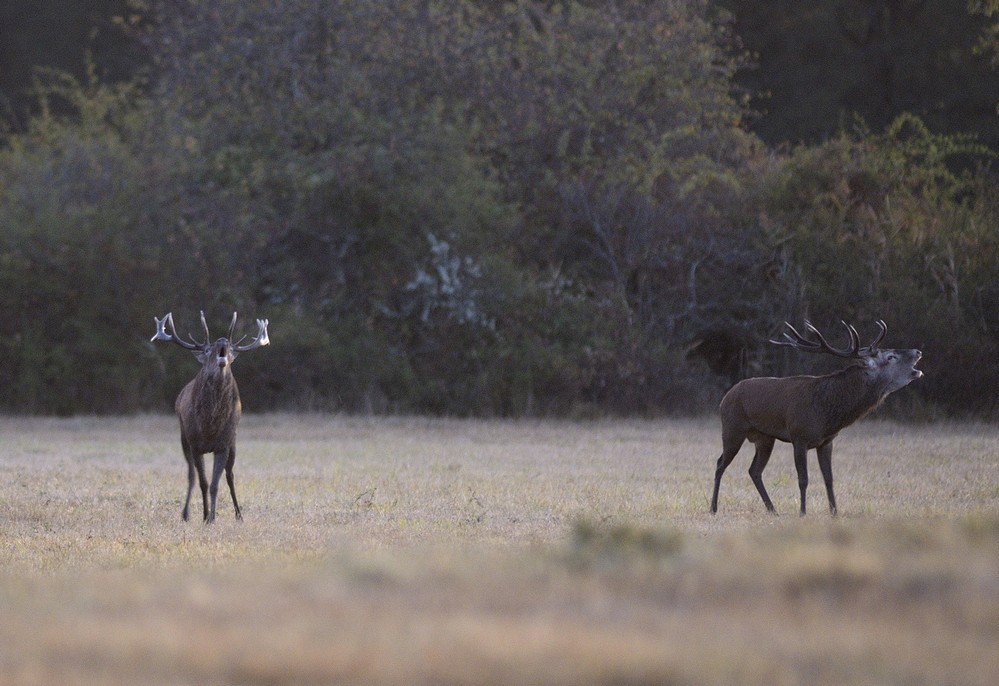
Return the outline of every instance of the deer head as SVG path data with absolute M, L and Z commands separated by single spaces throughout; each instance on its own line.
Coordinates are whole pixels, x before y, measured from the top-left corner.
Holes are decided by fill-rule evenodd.
M 157 329 L 151 341 L 161 340 L 174 343 L 192 352 L 202 365 L 205 372 L 212 374 L 226 371 L 239 354 L 269 344 L 267 330 L 268 320 L 257 319 L 258 332 L 256 337 L 246 344 L 241 343 L 247 337 L 244 336 L 234 343 L 232 338 L 238 314 L 234 311 L 227 336 L 211 341 L 203 310 L 200 315 L 205 337 L 204 343 L 196 342 L 190 334 L 187 340 L 177 335 L 171 312 L 161 319 L 154 317 Z
M 871 380 L 876 382 L 886 395 L 905 386 L 912 381 L 923 376 L 923 372 L 915 367 L 923 354 L 917 349 L 882 349 L 878 347 L 887 332 L 887 327 L 883 320 L 878 320 L 879 333 L 869 345 L 861 347 L 859 335 L 852 325 L 842 322 L 847 329 L 850 339 L 850 345 L 844 348 L 836 348 L 830 345 L 822 334 L 809 321 L 805 322 L 806 330 L 815 338 L 807 338 L 803 336 L 789 324 L 785 322 L 788 331 L 783 334 L 783 340 L 770 340 L 771 343 L 790 347 L 803 352 L 814 352 L 825 353 L 857 361 Z

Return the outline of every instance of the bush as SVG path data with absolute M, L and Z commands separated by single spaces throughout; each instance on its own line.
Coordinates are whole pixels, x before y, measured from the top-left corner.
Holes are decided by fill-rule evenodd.
M 787 284 L 800 291 L 797 310 L 786 313 L 790 320 L 810 319 L 822 328 L 835 328 L 841 318 L 869 329 L 874 319 L 885 319 L 890 329 L 887 345 L 917 346 L 926 351 L 926 378 L 912 389 L 931 401 L 961 411 L 992 412 L 996 401 L 975 391 L 983 382 L 994 383 L 999 377 L 999 369 L 988 352 L 995 350 L 995 318 L 988 303 L 997 275 L 996 203 L 991 199 L 994 180 L 988 172 L 970 165 L 989 158 L 990 152 L 964 138 L 932 134 L 916 117 L 902 116 L 881 135 L 863 131 L 842 135 L 822 145 L 797 148 L 764 180 L 763 223 L 775 251 L 792 267 L 796 279 Z

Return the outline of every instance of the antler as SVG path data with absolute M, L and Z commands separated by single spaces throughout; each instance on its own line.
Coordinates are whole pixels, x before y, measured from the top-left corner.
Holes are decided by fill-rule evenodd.
M 883 340 L 887 332 L 887 326 L 885 322 L 879 319 L 875 323 L 880 328 L 880 332 L 870 344 L 861 350 L 861 354 L 867 354 L 871 355 L 877 352 L 879 343 Z
M 811 340 L 803 336 L 789 323 L 785 322 L 785 326 L 789 329 L 790 333 L 785 332 L 783 336 L 785 340 L 769 340 L 774 344 L 792 347 L 803 352 L 819 352 L 832 354 L 841 357 L 855 359 L 870 353 L 883 336 L 879 337 L 872 345 L 865 349 L 860 348 L 859 336 L 854 327 L 842 321 L 848 331 L 851 343 L 848 348 L 835 348 L 830 345 L 823 336 L 811 323 L 806 320 L 805 325 L 808 331 L 815 336 L 817 340 Z
M 172 317 L 172 313 L 168 312 L 162 319 L 154 318 L 156 324 L 157 330 L 153 337 L 151 338 L 151 342 L 159 340 L 175 343 L 188 350 L 201 350 L 204 346 L 193 341 L 193 336 L 191 341 L 187 341 L 177 335 Z M 205 329 L 206 337 L 206 341 L 209 340 L 208 333 L 208 329 L 202 311 L 201 319 Z
M 805 325 L 809 333 L 813 334 L 817 340 L 811 340 L 803 336 L 789 323 L 785 322 L 785 326 L 789 329 L 790 333 L 785 332 L 783 336 L 784 340 L 769 340 L 774 344 L 792 347 L 803 352 L 822 352 L 852 359 L 872 356 L 877 353 L 879 344 L 884 338 L 887 332 L 887 326 L 882 319 L 875 322 L 881 331 L 869 345 L 861 348 L 859 335 L 854 327 L 841 320 L 842 324 L 847 328 L 850 339 L 850 347 L 841 349 L 832 347 L 818 330 L 806 319 Z
M 268 319 L 257 319 L 258 333 L 256 337 L 248 344 L 244 345 L 237 343 L 233 346 L 234 352 L 243 352 L 267 345 L 269 344 L 269 339 L 267 331 Z M 230 336 L 236 320 L 236 313 L 234 312 L 232 323 L 230 330 Z
M 200 315 L 205 334 L 205 343 L 199 343 L 194 340 L 193 336 L 189 336 L 191 340 L 186 340 L 177 335 L 172 317 L 172 313 L 168 313 L 161 319 L 154 317 L 156 324 L 157 330 L 151 341 L 161 340 L 175 343 L 188 350 L 202 350 L 211 339 L 203 310 Z M 245 336 L 232 346 L 235 352 L 243 352 L 270 344 L 267 330 L 268 320 L 257 319 L 258 335 L 249 343 L 243 346 L 241 343 Z M 238 314 L 234 312 L 230 325 L 227 339 L 231 341 Z
M 203 310 L 200 313 L 200 319 L 203 326 L 204 331 L 205 335 L 205 346 L 211 341 L 211 339 L 208 326 L 206 322 L 205 316 Z M 193 336 L 191 336 L 191 337 L 193 341 Z

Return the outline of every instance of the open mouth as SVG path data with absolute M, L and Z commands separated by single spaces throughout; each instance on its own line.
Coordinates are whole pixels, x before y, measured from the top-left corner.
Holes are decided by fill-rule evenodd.
M 917 351 L 916 358 L 914 362 L 913 361 L 912 374 L 914 379 L 920 378 L 924 375 L 923 371 L 915 367 L 920 361 L 922 356 L 921 352 Z

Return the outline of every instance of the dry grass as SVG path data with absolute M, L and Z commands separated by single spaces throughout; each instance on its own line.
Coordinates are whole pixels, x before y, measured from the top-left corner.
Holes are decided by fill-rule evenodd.
M 234 522 L 228 494 L 220 495 L 220 518 L 212 528 L 179 520 L 186 477 L 173 418 L 0 420 L 0 684 L 299 684 L 689 683 L 694 684 L 989 684 L 999 670 L 999 436 L 990 425 L 912 426 L 869 421 L 844 433 L 833 456 L 841 518 L 830 519 L 814 458 L 809 518 L 797 518 L 797 488 L 789 447 L 779 446 L 765 477 L 781 517 L 768 517 L 748 477 L 748 446 L 725 476 L 717 517 L 707 513 L 714 462 L 720 449 L 716 421 L 501 422 L 277 416 L 247 416 L 241 429 L 236 475 L 245 522 Z

